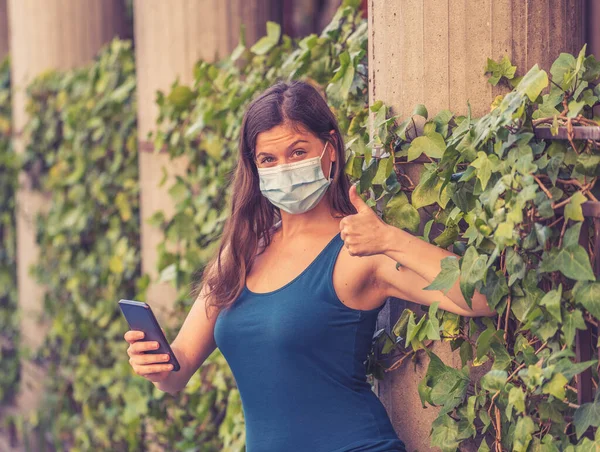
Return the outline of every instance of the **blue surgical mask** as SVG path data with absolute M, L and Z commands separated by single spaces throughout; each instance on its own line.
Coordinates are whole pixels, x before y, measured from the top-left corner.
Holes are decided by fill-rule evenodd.
M 331 182 L 331 180 L 323 174 L 321 161 L 328 143 L 326 141 L 321 156 L 307 159 L 297 162 L 265 168 L 258 168 L 261 193 L 274 205 L 291 214 L 300 214 L 308 211 L 315 207 L 322 198 Z M 329 175 L 333 164 L 330 164 Z

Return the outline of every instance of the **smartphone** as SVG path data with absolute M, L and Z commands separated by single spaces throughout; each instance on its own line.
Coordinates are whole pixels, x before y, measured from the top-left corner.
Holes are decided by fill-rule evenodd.
M 123 314 L 128 323 L 131 330 L 143 331 L 145 335 L 142 340 L 147 341 L 155 341 L 159 343 L 159 348 L 154 350 L 149 350 L 143 353 L 158 354 L 168 354 L 170 357 L 169 361 L 163 364 L 173 364 L 173 371 L 180 371 L 180 366 L 166 338 L 163 333 L 157 320 L 153 312 L 147 303 L 138 301 L 121 299 L 118 303 Z

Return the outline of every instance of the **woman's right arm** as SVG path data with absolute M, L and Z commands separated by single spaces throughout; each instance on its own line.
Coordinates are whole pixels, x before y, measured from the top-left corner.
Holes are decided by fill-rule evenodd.
M 174 394 L 184 389 L 191 377 L 217 347 L 214 338 L 214 327 L 217 316 L 213 307 L 209 308 L 210 319 L 206 314 L 205 305 L 206 301 L 204 287 L 190 310 L 178 334 L 172 343 L 171 347 L 180 365 L 180 370 L 176 372 L 169 372 L 168 377 L 158 382 L 152 382 L 157 388 L 167 393 Z

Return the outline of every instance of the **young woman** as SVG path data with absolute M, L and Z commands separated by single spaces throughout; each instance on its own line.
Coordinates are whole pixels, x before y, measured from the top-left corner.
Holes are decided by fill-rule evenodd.
M 427 305 L 439 300 L 440 308 L 464 316 L 493 316 L 485 297 L 476 291 L 469 309 L 457 283 L 446 295 L 439 291 L 422 290 L 440 273 L 440 260 L 452 253 L 427 243 L 402 230 L 386 224 L 361 200 L 344 173 L 344 144 L 334 116 L 317 90 L 305 82 L 276 83 L 248 106 L 241 129 L 239 160 L 233 181 L 232 213 L 225 227 L 219 252 L 203 273 L 202 289 L 172 346 L 182 368 L 174 373 L 154 355 L 142 353 L 156 344 L 142 339 L 143 333 L 129 330 L 124 337 L 130 344 L 128 352 L 134 370 L 171 395 L 183 389 L 193 374 L 218 345 L 231 368 L 240 392 L 245 416 L 247 452 L 294 452 L 405 451 L 404 444 L 397 436 L 384 408 L 366 380 L 364 361 L 369 351 L 377 316 L 389 296 Z

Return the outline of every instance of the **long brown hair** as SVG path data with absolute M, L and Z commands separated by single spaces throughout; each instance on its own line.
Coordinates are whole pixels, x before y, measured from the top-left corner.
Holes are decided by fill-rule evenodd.
M 297 128 L 301 125 L 323 141 L 327 140 L 335 147 L 336 159 L 332 168 L 333 178 L 327 194 L 332 211 L 343 216 L 357 213 L 348 196 L 349 180 L 344 171 L 345 153 L 343 139 L 334 115 L 317 89 L 308 83 L 299 80 L 288 83 L 278 82 L 266 90 L 250 103 L 243 117 L 239 141 L 239 157 L 232 183 L 231 213 L 225 224 L 219 250 L 205 268 L 203 275 L 193 292 L 196 297 L 201 289 L 207 300 L 206 307 L 215 306 L 218 311 L 232 305 L 245 287 L 246 276 L 251 268 L 260 246 L 266 248 L 271 242 L 272 225 L 280 218 L 279 209 L 272 205 L 260 192 L 258 175 L 255 159 L 255 148 L 257 137 L 260 133 L 285 123 Z

